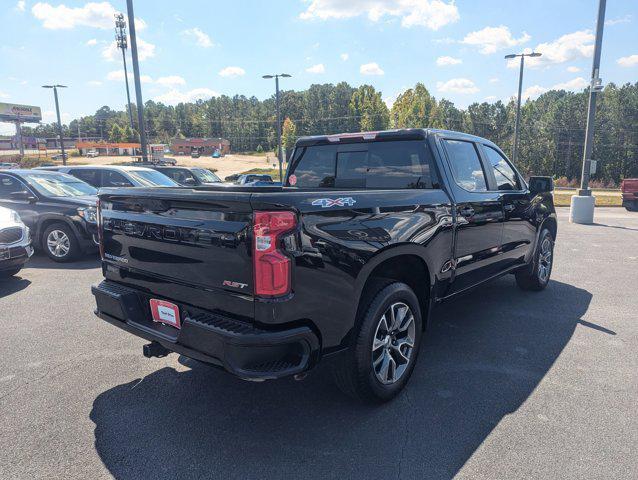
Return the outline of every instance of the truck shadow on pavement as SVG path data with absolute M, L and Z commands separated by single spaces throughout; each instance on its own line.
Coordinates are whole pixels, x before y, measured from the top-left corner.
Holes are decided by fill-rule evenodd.
M 287 380 L 259 384 L 244 382 L 212 368 L 186 359 L 187 371 L 163 368 L 142 379 L 109 389 L 95 399 L 90 417 L 95 424 L 95 447 L 105 466 L 115 478 L 338 478 L 452 478 L 504 417 L 518 409 L 539 384 L 559 356 L 579 324 L 596 329 L 599 335 L 614 333 L 581 320 L 591 302 L 590 292 L 554 280 L 546 291 L 536 293 L 518 291 L 512 277 L 505 277 L 464 297 L 439 307 L 423 344 L 418 363 L 407 389 L 392 402 L 378 406 L 363 406 L 346 398 L 336 389 L 326 368 L 320 369 L 302 382 Z

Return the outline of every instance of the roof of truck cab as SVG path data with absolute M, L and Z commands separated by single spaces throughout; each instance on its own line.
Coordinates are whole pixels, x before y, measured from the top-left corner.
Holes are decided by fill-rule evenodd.
M 40 167 L 35 170 L 42 171 L 47 171 L 45 170 L 54 171 L 68 170 L 85 169 L 107 169 L 123 171 L 147 171 L 152 170 L 151 168 L 139 166 L 119 165 L 66 165 L 68 166 L 45 167 Z
M 422 140 L 426 138 L 430 135 L 437 135 L 454 138 L 492 143 L 484 138 L 461 132 L 449 130 L 428 128 L 426 129 L 400 129 L 377 131 L 349 133 L 345 133 L 326 135 L 307 136 L 299 138 L 296 143 L 297 146 L 308 146 L 322 144 L 330 144 L 345 143 L 344 140 L 354 142 L 372 142 L 382 140 Z

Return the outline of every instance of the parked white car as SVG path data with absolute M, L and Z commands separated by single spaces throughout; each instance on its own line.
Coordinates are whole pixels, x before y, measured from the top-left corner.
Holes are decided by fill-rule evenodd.
M 31 244 L 31 237 L 29 229 L 22 221 L 17 212 L 0 206 L 0 278 L 4 278 L 12 276 L 18 273 L 33 254 L 34 250 Z
M 88 150 L 86 154 L 86 157 L 91 158 L 95 158 L 99 156 L 99 152 L 97 150 L 93 149 L 89 150 Z

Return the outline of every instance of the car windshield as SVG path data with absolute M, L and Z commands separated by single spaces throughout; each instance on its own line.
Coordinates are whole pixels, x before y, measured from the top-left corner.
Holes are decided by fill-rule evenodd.
M 194 168 L 190 171 L 203 183 L 215 183 L 222 182 L 220 178 L 208 169 L 198 168 Z
M 178 186 L 178 184 L 163 174 L 159 172 L 151 170 L 130 170 L 126 172 L 130 177 L 142 186 L 149 187 L 161 186 L 170 187 Z
M 60 173 L 52 174 L 41 174 L 31 173 L 24 176 L 25 180 L 42 195 L 57 197 L 71 197 L 97 195 L 97 191 L 94 187 L 72 176 Z

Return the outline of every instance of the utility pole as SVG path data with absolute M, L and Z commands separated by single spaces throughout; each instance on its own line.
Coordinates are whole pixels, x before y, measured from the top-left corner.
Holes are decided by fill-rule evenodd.
M 57 85 L 44 85 L 43 88 L 53 89 L 54 93 L 54 97 L 56 110 L 59 137 L 61 154 L 62 155 L 63 165 L 66 166 L 66 155 L 64 146 L 63 135 L 63 128 L 62 128 L 58 97 L 57 88 L 68 88 L 64 85 L 55 84 Z
M 570 221 L 574 223 L 587 224 L 593 223 L 595 200 L 589 188 L 590 174 L 591 176 L 592 161 L 591 157 L 593 148 L 597 94 L 603 89 L 602 82 L 599 74 L 606 5 L 606 0 L 599 0 L 599 4 L 597 20 L 596 33 L 591 79 L 589 94 L 589 99 L 585 141 L 583 153 L 583 162 L 581 178 L 581 186 L 578 194 L 571 197 Z
M 129 28 L 131 43 L 131 49 L 134 77 L 134 81 L 136 93 L 137 111 L 142 158 L 143 163 L 148 161 L 148 153 L 144 119 L 142 94 L 138 58 L 134 13 L 132 0 L 127 0 L 127 8 Z
M 512 161 L 516 163 L 518 155 L 518 149 L 520 133 L 520 118 L 523 76 L 524 68 L 524 59 L 526 56 L 531 57 L 539 57 L 543 53 L 534 52 L 527 54 L 523 53 L 519 54 L 510 54 L 503 57 L 506 59 L 512 59 L 520 56 L 520 62 L 519 81 L 518 88 L 517 107 L 515 125 L 514 137 L 512 153 Z
M 265 79 L 270 79 L 275 78 L 276 98 L 275 96 L 276 110 L 276 118 L 277 126 L 276 124 L 278 147 L 278 153 L 279 167 L 280 181 L 283 182 L 283 158 L 282 139 L 280 111 L 280 101 L 279 78 L 290 78 L 291 75 L 284 73 L 281 74 L 265 75 L 261 77 Z
M 15 122 L 16 130 L 16 139 L 18 143 L 19 149 L 19 153 L 21 159 L 24 155 L 24 148 L 22 134 L 21 127 L 21 123 L 23 123 L 19 120 Z
M 115 35 L 117 46 L 122 52 L 127 100 L 127 108 L 131 129 L 134 130 L 132 107 L 130 98 L 130 94 L 127 70 L 126 53 L 127 46 L 126 23 L 123 13 L 117 13 L 115 16 L 115 29 L 116 35 Z

